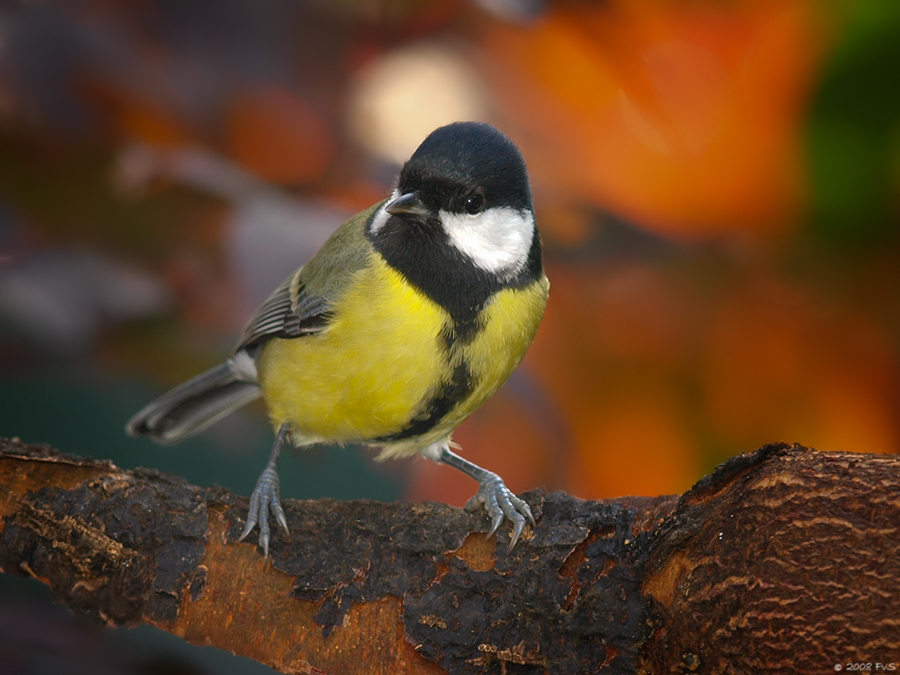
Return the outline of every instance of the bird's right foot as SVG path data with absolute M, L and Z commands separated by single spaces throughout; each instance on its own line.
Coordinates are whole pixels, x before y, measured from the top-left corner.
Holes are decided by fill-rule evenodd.
M 259 543 L 263 550 L 264 556 L 268 558 L 271 530 L 269 523 L 269 513 L 273 514 L 275 519 L 288 536 L 289 530 L 280 498 L 280 482 L 277 470 L 277 462 L 289 429 L 288 425 L 284 423 L 279 430 L 268 464 L 260 476 L 251 495 L 248 513 L 245 528 L 237 541 L 243 541 L 258 524 L 260 532 Z
M 260 532 L 259 539 L 259 544 L 262 548 L 265 556 L 268 557 L 271 529 L 269 523 L 269 511 L 286 534 L 290 534 L 283 508 L 280 501 L 279 477 L 275 468 L 270 466 L 266 468 L 260 477 L 250 499 L 249 509 L 245 528 L 237 541 L 243 541 L 258 524 Z

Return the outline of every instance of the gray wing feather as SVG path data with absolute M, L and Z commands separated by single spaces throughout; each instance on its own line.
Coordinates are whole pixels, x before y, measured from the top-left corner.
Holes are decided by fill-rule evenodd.
M 317 334 L 326 329 L 331 319 L 331 303 L 339 298 L 356 273 L 367 265 L 369 253 L 372 249 L 366 238 L 366 226 L 385 201 L 381 201 L 352 217 L 333 234 L 318 253 L 303 267 L 282 283 L 257 311 L 246 327 L 235 351 L 246 350 L 252 354 L 255 347 L 273 337 L 294 338 Z
M 249 349 L 273 337 L 288 338 L 295 338 L 318 333 L 326 327 L 329 317 L 329 305 L 324 298 L 310 294 L 299 281 L 302 268 L 283 282 L 276 290 L 260 307 L 248 323 L 235 350 Z
M 292 275 L 281 284 L 257 310 L 243 330 L 242 336 L 235 351 L 265 335 L 278 333 L 282 330 L 285 316 L 291 309 L 291 296 L 290 289 L 296 275 Z

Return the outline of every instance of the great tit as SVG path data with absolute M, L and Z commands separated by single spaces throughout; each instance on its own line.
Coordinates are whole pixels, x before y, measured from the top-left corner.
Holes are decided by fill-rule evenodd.
M 259 524 L 259 543 L 267 557 L 270 539 L 269 512 L 288 534 L 288 526 L 280 500 L 277 460 L 286 440 L 299 447 L 319 443 L 358 443 L 382 448 L 378 459 L 419 455 L 459 469 L 481 484 L 466 509 L 485 509 L 492 520 L 490 537 L 506 518 L 513 522 L 510 550 L 533 517 L 528 504 L 510 491 L 500 477 L 451 451 L 451 433 L 509 377 L 533 340 L 545 308 L 550 286 L 542 267 L 540 242 L 525 162 L 515 143 L 495 128 L 485 123 L 457 122 L 433 131 L 403 166 L 393 195 L 345 221 L 312 259 L 283 282 L 251 318 L 230 359 L 171 390 L 138 412 L 127 424 L 127 432 L 167 446 L 194 435 L 231 412 L 262 395 L 277 436 L 270 458 L 251 496 L 243 539 Z

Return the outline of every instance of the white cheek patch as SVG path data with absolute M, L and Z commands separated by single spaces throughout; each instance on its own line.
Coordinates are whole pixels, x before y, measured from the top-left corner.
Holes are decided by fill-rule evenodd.
M 385 203 L 374 215 L 369 228 L 369 232 L 373 234 L 377 233 L 386 223 L 391 216 L 385 209 L 385 207 L 400 196 L 399 191 L 395 189 Z
M 449 213 L 441 210 L 440 217 L 452 245 L 465 254 L 479 267 L 489 272 L 514 274 L 523 268 L 526 263 L 535 233 L 534 215 L 529 211 L 521 211 L 508 207 L 494 207 L 475 215 Z

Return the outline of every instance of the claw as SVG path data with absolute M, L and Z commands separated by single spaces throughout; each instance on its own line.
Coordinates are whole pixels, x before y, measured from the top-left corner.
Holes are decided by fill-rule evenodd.
M 243 541 L 252 530 L 253 530 L 257 523 L 257 521 L 255 517 L 248 514 L 248 518 L 244 529 L 240 535 L 237 540 L 239 542 Z
M 264 549 L 264 557 L 268 557 L 268 547 L 270 540 L 270 535 L 271 531 L 268 521 L 268 513 L 271 500 L 270 495 L 264 492 L 260 501 L 259 520 L 259 528 L 260 532 L 259 541 L 259 545 Z
M 489 538 L 493 536 L 497 531 L 504 520 L 503 513 L 496 513 L 492 518 L 492 523 L 491 527 L 486 536 Z
M 514 521 L 514 526 L 513 531 L 508 548 L 508 553 L 510 553 L 516 544 L 525 527 L 525 519 L 521 517 Z
M 489 473 L 482 481 L 478 491 L 467 503 L 465 509 L 470 512 L 474 512 L 483 508 L 492 520 L 491 527 L 486 536 L 490 537 L 494 535 L 505 520 L 510 520 L 514 525 L 508 550 L 511 551 L 518 541 L 525 527 L 526 519 L 534 526 L 535 520 L 528 504 L 514 494 L 497 474 Z
M 281 505 L 279 500 L 276 499 L 271 506 L 273 512 L 279 525 L 287 536 L 290 534 L 286 519 L 285 513 Z

